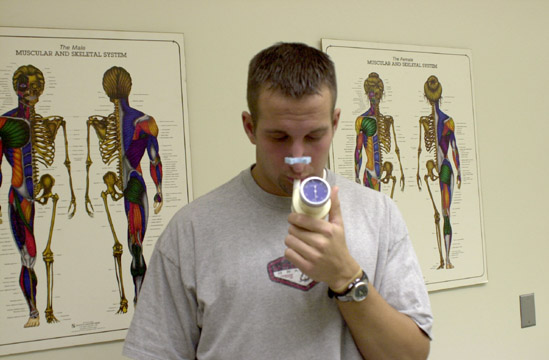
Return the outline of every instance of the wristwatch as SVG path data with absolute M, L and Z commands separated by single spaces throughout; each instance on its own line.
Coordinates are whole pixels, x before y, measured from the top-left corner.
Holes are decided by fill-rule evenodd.
M 366 273 L 362 270 L 362 277 L 358 278 L 351 282 L 346 290 L 342 293 L 336 293 L 329 288 L 328 293 L 329 297 L 331 298 L 335 297 L 338 301 L 348 302 L 353 301 L 358 302 L 362 301 L 367 297 L 368 293 L 368 285 L 369 281 Z

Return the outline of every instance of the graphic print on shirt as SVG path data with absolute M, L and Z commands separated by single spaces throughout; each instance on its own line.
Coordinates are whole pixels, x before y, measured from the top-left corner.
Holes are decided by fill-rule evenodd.
M 308 291 L 314 287 L 317 283 L 317 282 L 310 278 L 285 258 L 283 256 L 272 261 L 268 264 L 267 268 L 271 281 L 295 288 L 304 291 Z

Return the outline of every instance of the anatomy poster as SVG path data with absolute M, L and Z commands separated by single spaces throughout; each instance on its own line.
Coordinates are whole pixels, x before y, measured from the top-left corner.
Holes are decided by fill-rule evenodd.
M 478 155 L 477 151 L 471 53 L 467 50 L 407 46 L 322 39 L 322 48 L 336 64 L 338 95 L 337 106 L 342 109 L 339 127 L 334 139 L 330 157 L 330 167 L 336 172 L 362 185 L 385 193 L 397 203 L 406 221 L 412 241 L 420 262 L 428 290 L 436 290 L 487 282 L 486 258 L 483 231 Z
M 0 102 L 1 106 L 0 127 L 0 355 L 125 338 L 154 244 L 167 223 L 178 209 L 192 199 L 187 111 L 185 64 L 183 35 L 175 34 L 0 28 Z

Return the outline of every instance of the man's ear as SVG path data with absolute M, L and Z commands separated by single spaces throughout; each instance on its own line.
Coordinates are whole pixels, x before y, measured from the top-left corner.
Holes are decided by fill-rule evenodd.
M 242 119 L 244 130 L 249 139 L 251 143 L 255 145 L 256 143 L 256 139 L 254 130 L 254 126 L 252 117 L 250 113 L 246 111 L 242 111 Z
M 333 133 L 335 133 L 339 124 L 340 115 L 341 113 L 341 109 L 339 108 L 335 108 L 333 114 Z

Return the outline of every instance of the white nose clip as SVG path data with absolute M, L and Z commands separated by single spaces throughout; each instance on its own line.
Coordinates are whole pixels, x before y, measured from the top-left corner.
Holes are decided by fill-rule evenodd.
M 310 164 L 311 162 L 311 157 L 309 156 L 305 156 L 303 157 L 285 157 L 285 163 L 290 165 L 299 164 Z

